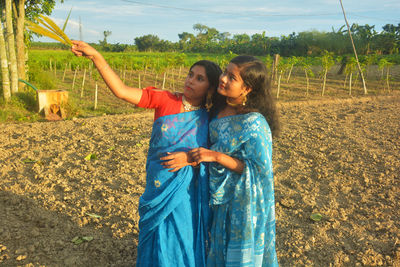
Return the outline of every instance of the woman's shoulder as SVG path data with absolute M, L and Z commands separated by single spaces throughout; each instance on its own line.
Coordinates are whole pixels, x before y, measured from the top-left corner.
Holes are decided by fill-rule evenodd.
M 142 89 L 153 95 L 156 95 L 163 96 L 178 100 L 182 98 L 182 93 L 176 92 L 171 92 L 166 90 L 160 89 L 152 86 Z

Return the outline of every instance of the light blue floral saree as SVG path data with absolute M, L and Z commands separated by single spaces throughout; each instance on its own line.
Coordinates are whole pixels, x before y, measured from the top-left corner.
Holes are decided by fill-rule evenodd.
M 275 248 L 275 223 L 274 200 L 274 187 L 272 167 L 272 139 L 270 129 L 265 119 L 260 113 L 252 113 L 230 116 L 212 120 L 209 125 L 211 149 L 218 151 L 239 159 L 246 164 L 242 174 L 235 173 L 215 163 L 210 164 L 210 194 L 212 209 L 212 221 L 210 245 L 210 249 L 207 261 L 207 266 L 278 266 Z
M 154 122 L 146 166 L 146 188 L 139 202 L 139 212 L 140 216 L 139 227 L 139 237 L 137 266 L 206 266 L 206 251 L 205 246 L 207 238 L 207 228 L 209 221 L 208 170 L 202 164 L 198 169 L 188 166 L 181 169 L 177 172 L 170 172 L 161 165 L 160 157 L 164 156 L 167 152 L 186 151 L 200 146 L 207 147 L 208 137 L 208 113 L 204 110 L 194 111 L 160 117 Z

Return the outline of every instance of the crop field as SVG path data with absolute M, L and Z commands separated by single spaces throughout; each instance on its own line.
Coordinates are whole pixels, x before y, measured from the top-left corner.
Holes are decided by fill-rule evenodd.
M 30 83 L 41 90 L 61 89 L 69 91 L 68 119 L 61 121 L 46 122 L 40 116 L 33 118 L 21 117 L 18 123 L 10 122 L 0 124 L 0 222 L 8 222 L 0 227 L 0 266 L 135 266 L 138 239 L 138 201 L 145 188 L 145 165 L 153 118 L 153 111 L 144 111 L 117 99 L 108 89 L 88 60 L 74 57 L 67 51 L 35 51 L 30 51 L 29 62 Z M 333 65 L 328 72 L 325 91 L 322 96 L 323 67 L 314 63 L 308 82 L 302 66 L 294 66 L 289 78 L 289 68 L 277 75 L 271 86 L 278 103 L 282 128 L 281 135 L 273 140 L 273 161 L 275 185 L 277 253 L 280 266 L 400 266 L 400 157 L 400 65 L 390 66 L 389 72 L 376 64 L 371 64 L 365 72 L 368 94 L 364 95 L 362 83 L 354 71 L 350 91 L 348 74 L 339 74 L 340 64 Z M 173 91 L 180 91 L 189 66 L 198 59 L 207 58 L 223 65 L 227 63 L 230 55 L 225 56 L 142 53 L 138 54 L 103 54 L 127 85 L 139 87 L 155 86 Z M 34 89 L 28 87 L 26 97 L 36 102 Z M 98 100 L 95 107 L 96 83 Z
M 58 89 L 67 90 L 70 96 L 71 110 L 70 117 L 79 116 L 89 116 L 103 114 L 114 114 L 134 112 L 138 109 L 115 98 L 103 82 L 90 60 L 73 56 L 71 52 L 59 50 L 31 50 L 29 56 L 29 70 L 30 82 L 39 89 L 46 90 Z M 217 62 L 223 69 L 233 55 L 212 55 L 173 53 L 102 53 L 112 68 L 128 86 L 143 88 L 149 86 L 175 91 L 180 91 L 189 68 L 196 60 L 207 59 Z M 322 67 L 319 63 L 319 59 L 313 58 L 305 58 L 304 60 L 310 66 L 311 74 L 307 81 L 303 67 L 295 65 L 289 75 L 289 67 L 282 72 L 278 85 L 279 76 L 275 74 L 275 79 L 272 85 L 272 91 L 279 101 L 308 100 L 321 98 L 323 82 Z M 337 74 L 341 66 L 337 64 L 329 68 L 323 99 L 356 97 L 364 95 L 363 85 L 359 76 L 356 71 L 352 74 L 351 93 L 349 85 L 349 74 Z M 400 65 L 391 66 L 388 74 L 387 69 L 382 68 L 377 65 L 370 65 L 365 71 L 366 84 L 369 95 L 384 95 L 400 89 Z M 97 85 L 97 106 L 94 110 L 96 83 Z M 260 58 L 268 64 L 268 58 Z

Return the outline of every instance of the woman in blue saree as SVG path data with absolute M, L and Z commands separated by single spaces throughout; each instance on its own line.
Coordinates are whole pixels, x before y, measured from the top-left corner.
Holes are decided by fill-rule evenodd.
M 212 219 L 210 245 L 206 266 L 278 266 L 275 243 L 274 185 L 272 163 L 272 134 L 276 134 L 279 129 L 277 113 L 274 102 L 271 96 L 267 71 L 265 65 L 259 60 L 250 56 L 238 56 L 231 60 L 225 71 L 220 77 L 220 83 L 218 89 L 220 103 L 211 110 L 212 119 L 209 126 L 211 149 L 201 147 L 191 150 L 188 154 L 196 163 L 209 162 L 210 182 L 210 202 L 212 210 Z
M 140 107 L 155 109 L 155 120 L 153 126 L 146 166 L 146 188 L 139 201 L 139 238 L 137 262 L 137 266 L 206 266 L 206 246 L 208 235 L 207 228 L 209 224 L 209 210 L 208 171 L 202 164 L 194 168 L 177 164 L 170 160 L 171 170 L 165 169 L 161 164 L 161 157 L 172 157 L 187 160 L 187 151 L 200 146 L 208 146 L 208 113 L 204 107 L 211 104 L 212 96 L 216 91 L 221 70 L 215 63 L 205 60 L 198 61 L 192 66 L 186 79 L 183 93 L 172 93 L 152 88 L 141 89 L 126 86 L 97 51 L 86 43 L 79 41 L 73 41 L 72 51 L 75 55 L 87 57 L 91 59 L 111 91 L 118 97 Z

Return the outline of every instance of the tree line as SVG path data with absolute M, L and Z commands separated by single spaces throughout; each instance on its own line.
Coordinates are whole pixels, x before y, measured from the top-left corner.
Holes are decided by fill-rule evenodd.
M 274 37 L 270 37 L 266 36 L 265 32 L 249 35 L 245 33 L 233 35 L 227 32 L 220 32 L 216 29 L 200 24 L 195 24 L 193 27 L 195 33 L 191 33 L 185 32 L 178 34 L 179 42 L 173 42 L 160 39 L 158 36 L 150 34 L 135 38 L 134 41 L 136 46 L 139 51 L 156 51 L 160 52 L 175 51 L 201 53 L 214 53 L 223 54 L 231 52 L 238 54 L 267 55 L 279 54 L 284 57 L 293 56 L 321 56 L 325 50 L 332 52 L 336 55 L 344 55 L 353 53 L 347 30 L 344 26 L 336 30 L 332 28 L 332 32 L 310 31 L 289 34 L 288 36 Z M 359 53 L 364 55 L 373 54 L 395 54 L 399 53 L 400 43 L 400 22 L 397 26 L 392 24 L 386 24 L 380 32 L 376 31 L 374 26 L 353 24 L 350 29 L 352 35 L 356 46 Z

